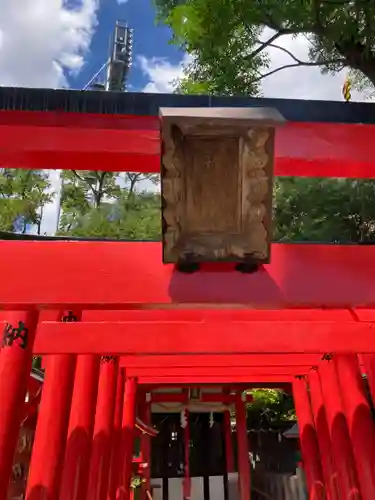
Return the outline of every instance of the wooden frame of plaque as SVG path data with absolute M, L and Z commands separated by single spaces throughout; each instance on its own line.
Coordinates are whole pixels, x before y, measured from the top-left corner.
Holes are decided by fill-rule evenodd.
M 161 155 L 162 230 L 163 236 L 163 263 L 170 263 L 223 261 L 255 263 L 268 263 L 270 259 L 274 149 L 274 128 L 285 121 L 278 111 L 270 108 L 161 108 L 160 114 L 162 150 Z

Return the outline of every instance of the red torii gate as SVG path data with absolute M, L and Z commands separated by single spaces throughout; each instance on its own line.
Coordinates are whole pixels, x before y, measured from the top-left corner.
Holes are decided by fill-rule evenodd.
M 361 368 L 357 354 L 364 353 L 363 360 L 373 397 L 375 393 L 375 343 L 374 330 L 375 280 L 375 248 L 371 246 L 346 246 L 273 244 L 272 262 L 253 275 L 238 275 L 231 265 L 205 265 L 198 274 L 187 276 L 160 262 L 160 243 L 37 241 L 3 241 L 0 246 L 0 302 L 5 323 L 0 362 L 0 500 L 5 500 L 33 352 L 45 356 L 46 374 L 28 483 L 27 500 L 51 499 L 104 498 L 129 500 L 136 398 L 143 385 L 228 383 L 240 386 L 292 383 L 310 499 L 353 497 L 374 500 L 374 426 L 361 383 Z M 48 112 L 1 111 L 0 158 L 3 165 L 27 168 L 80 168 L 101 169 L 105 165 L 120 171 L 125 164 L 129 170 L 159 171 L 159 135 L 157 118 Z M 372 146 L 374 125 L 291 122 L 278 134 L 276 172 L 283 175 L 374 177 Z M 242 444 L 239 449 L 241 500 L 249 500 L 250 488 L 247 445 Z M 132 365 L 131 357 L 143 356 L 143 363 L 150 363 L 150 354 L 165 357 L 163 363 L 146 366 Z M 243 442 L 246 430 L 243 405 L 238 404 L 238 430 Z M 323 135 L 329 147 L 315 147 Z M 202 363 L 193 366 L 192 355 L 199 357 Z M 109 433 L 114 422 L 114 434 Z

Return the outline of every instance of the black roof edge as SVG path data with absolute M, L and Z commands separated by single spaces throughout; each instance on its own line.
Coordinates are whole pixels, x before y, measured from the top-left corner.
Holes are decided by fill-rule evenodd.
M 171 94 L 154 94 L 146 93 L 87 91 L 77 90 L 0 87 L 0 110 L 53 111 L 108 114 L 126 114 L 142 116 L 157 116 L 160 107 L 272 107 L 278 110 L 286 120 L 298 122 L 325 122 L 342 123 L 375 124 L 375 103 L 365 102 L 349 102 L 271 98 L 259 98 L 240 96 L 225 97 L 217 96 Z

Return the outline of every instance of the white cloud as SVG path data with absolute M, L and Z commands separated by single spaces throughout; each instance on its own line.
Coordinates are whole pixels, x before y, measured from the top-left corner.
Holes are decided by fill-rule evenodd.
M 99 0 L 0 0 L 0 85 L 7 86 L 18 86 L 56 88 L 67 85 L 67 76 L 80 70 L 84 62 L 84 58 L 88 51 L 94 31 L 97 25 L 96 13 L 99 5 Z M 58 207 L 58 195 L 52 203 L 45 206 L 43 216 L 41 233 L 53 234 L 56 228 Z M 60 176 L 58 172 L 50 171 L 50 178 L 52 185 L 51 191 L 59 192 L 60 182 Z
M 148 59 L 143 56 L 138 56 L 137 61 L 142 71 L 149 79 L 147 85 L 143 88 L 143 92 L 158 93 L 168 93 L 173 92 L 176 80 L 182 77 L 184 67 L 190 63 L 191 59 L 190 55 L 185 55 L 181 61 L 177 65 L 172 64 L 165 58 L 154 58 Z
M 342 100 L 342 87 L 347 72 L 343 71 L 335 75 L 322 75 L 318 67 L 297 67 L 283 70 L 265 78 L 262 82 L 262 92 L 265 97 L 322 100 Z M 176 65 L 171 64 L 167 59 L 159 58 L 148 59 L 142 56 L 138 58 L 138 62 L 144 74 L 148 77 L 149 81 L 142 91 L 147 92 L 157 92 L 161 93 L 172 92 L 174 88 L 173 81 L 182 76 L 184 67 L 191 59 L 187 55 Z M 282 36 L 275 43 L 293 53 L 294 56 L 303 61 L 308 61 L 308 51 L 309 43 L 304 36 L 293 37 L 289 36 Z M 288 54 L 275 48 L 270 48 L 268 52 L 271 60 L 269 72 L 281 66 L 295 62 Z M 352 89 L 352 100 L 365 100 L 367 96 Z M 261 40 L 266 41 L 272 34 L 271 30 L 265 29 Z
M 296 99 L 327 100 L 334 100 L 338 101 L 343 100 L 342 93 L 342 87 L 346 77 L 346 69 L 334 75 L 322 75 L 319 67 L 305 67 L 298 67 L 285 69 L 265 78 L 262 82 L 262 92 L 265 97 L 292 98 Z M 274 43 L 290 52 L 297 58 L 302 61 L 309 61 L 308 55 L 309 41 L 303 36 L 293 37 L 289 35 L 281 37 Z M 271 64 L 270 71 L 288 64 L 293 64 L 295 61 L 286 53 L 276 48 L 270 48 L 268 52 L 271 60 Z M 353 101 L 365 100 L 365 95 L 354 90 L 351 92 Z M 262 37 L 262 41 L 266 41 L 273 33 L 270 29 L 265 29 Z
M 97 23 L 96 14 L 98 6 L 98 0 L 75 0 L 68 3 L 64 0 L 0 0 L 0 85 L 7 86 L 20 86 L 54 88 L 67 85 L 67 75 L 80 69 L 84 62 L 84 57 L 88 50 Z

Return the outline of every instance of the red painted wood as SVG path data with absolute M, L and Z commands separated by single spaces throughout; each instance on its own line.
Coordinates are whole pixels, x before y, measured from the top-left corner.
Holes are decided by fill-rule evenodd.
M 142 323 L 157 322 L 200 322 L 210 320 L 222 322 L 229 324 L 233 322 L 272 321 L 276 323 L 280 321 L 295 321 L 302 322 L 317 321 L 340 322 L 351 321 L 370 323 L 375 321 L 375 310 L 363 309 L 288 309 L 265 310 L 246 308 L 239 308 L 223 305 L 221 309 L 202 308 L 198 306 L 195 310 L 191 304 L 183 304 L 170 307 L 162 305 L 158 308 L 144 309 L 140 308 L 119 310 L 86 310 L 82 316 L 85 321 L 94 322 L 138 322 Z M 280 364 L 280 355 L 263 353 L 263 356 L 240 355 L 234 358 L 237 364 L 244 364 L 244 360 L 264 365 L 264 358 L 272 365 L 275 359 L 276 366 Z M 40 314 L 39 323 L 55 321 L 55 310 L 50 310 L 42 310 Z M 295 354 L 281 355 L 281 360 L 288 360 L 287 364 L 297 365 L 301 357 Z M 183 355 L 173 358 L 174 362 L 182 363 L 191 362 L 196 356 Z M 7 314 L 7 310 L 0 310 L 0 322 L 4 324 Z M 213 358 L 207 358 L 213 365 L 222 357 L 213 354 Z M 168 356 L 153 356 L 154 360 L 163 359 L 167 361 L 173 359 Z M 134 367 L 134 356 L 128 357 L 130 365 Z M 151 359 L 149 355 L 138 359 Z M 305 359 L 313 359 L 312 354 Z M 155 361 L 155 365 L 160 363 Z
M 190 375 L 183 377 L 177 377 L 172 375 L 164 377 L 159 377 L 155 375 L 151 377 L 140 377 L 138 380 L 140 384 L 153 386 L 161 386 L 172 385 L 176 386 L 183 385 L 222 385 L 226 384 L 230 385 L 237 384 L 245 385 L 247 388 L 251 385 L 258 384 L 257 387 L 268 387 L 268 384 L 278 384 L 274 387 L 281 387 L 286 383 L 290 383 L 294 380 L 294 376 L 288 375 L 276 375 L 260 374 L 258 375 L 236 376 L 237 377 L 231 376 L 227 377 L 224 375 L 198 376 Z M 266 385 L 258 385 L 263 383 Z
M 147 158 L 148 155 L 158 156 L 160 152 L 159 140 L 159 134 L 140 130 L 121 130 L 113 128 L 101 129 L 92 127 L 88 128 L 74 127 L 35 127 L 31 125 L 8 126 L 0 125 L 0 149 L 3 153 L 16 151 L 24 154 L 30 152 L 41 153 L 45 155 L 52 151 L 56 153 L 71 153 L 78 154 L 87 153 L 91 154 L 96 152 L 100 153 L 119 154 L 124 156 L 142 154 Z M 6 138 L 15 132 L 19 133 L 19 142 L 11 144 L 4 142 Z
M 246 416 L 244 402 L 238 399 L 235 405 L 235 407 L 237 446 L 238 467 L 240 500 L 251 500 L 251 481 L 249 455 L 249 442 L 247 433 Z
M 138 417 L 136 417 L 135 424 L 135 432 L 140 435 L 148 435 L 152 437 L 155 437 L 158 433 L 157 429 L 156 429 L 152 426 L 148 425 L 144 422 Z
M 189 275 L 176 272 L 174 266 L 161 264 L 161 243 L 80 242 L 2 241 L 0 248 L 0 273 L 3 277 L 0 286 L 0 303 L 4 309 L 28 307 L 38 304 L 57 309 L 68 308 L 73 304 L 82 308 L 122 309 L 141 304 L 215 304 L 215 308 L 222 304 L 240 304 L 259 309 L 319 308 L 375 307 L 375 246 L 287 244 L 272 244 L 272 263 L 250 276 L 233 271 L 233 265 L 213 265 L 204 267 L 201 272 Z M 9 262 L 17 262 L 17 266 L 9 266 Z M 70 278 L 75 275 L 74 287 Z
M 122 171 L 124 170 L 133 172 L 160 172 L 160 159 L 157 155 L 112 153 L 108 151 L 89 151 L 80 153 L 65 151 L 57 151 L 52 149 L 48 151 L 38 151 L 0 150 L 0 162 L 7 165 L 11 168 L 20 168 L 20 165 L 25 165 L 26 168 L 35 169 L 41 168 L 45 169 L 49 169 L 52 164 L 59 170 L 65 170 L 67 165 L 76 170 L 88 169 L 99 171 L 103 171 L 103 165 L 106 165 L 108 171 Z
M 141 496 L 142 500 L 148 500 L 147 492 L 151 492 L 151 436 L 146 433 L 141 433 L 141 453 L 144 464 L 148 465 L 142 470 L 144 471 L 143 476 L 145 481 L 141 486 L 141 490 L 142 494 Z M 148 426 L 152 426 L 151 402 L 147 400 L 147 393 L 144 389 L 143 391 L 139 391 L 139 414 L 142 421 Z
M 232 306 L 220 305 L 220 308 L 212 309 L 212 305 L 203 308 L 198 305 L 185 304 L 168 307 L 167 305 L 153 306 L 149 309 L 142 309 L 141 305 L 122 310 L 85 310 L 81 318 L 89 322 L 161 322 L 200 322 L 210 320 L 228 323 L 235 321 L 239 322 L 260 321 L 301 321 L 305 322 L 316 321 L 341 322 L 352 321 L 370 323 L 375 321 L 375 311 L 371 309 L 280 309 L 273 310 L 269 309 L 264 310 Z M 39 319 L 39 323 L 55 321 L 55 310 L 41 310 Z M 255 362 L 266 357 L 279 359 L 279 355 L 263 353 L 263 357 L 246 355 L 246 359 L 250 359 Z M 282 355 L 283 360 L 287 359 L 293 364 L 298 364 L 297 360 L 301 359 L 299 355 Z M 0 321 L 5 322 L 7 310 L 0 310 Z M 189 355 L 181 356 L 181 361 L 192 359 Z M 129 357 L 130 363 L 134 363 L 134 357 Z M 216 355 L 212 360 L 213 363 L 218 359 Z M 233 359 L 240 360 L 241 356 Z M 156 359 L 161 359 L 159 355 Z
M 332 455 L 332 449 L 330 433 L 327 420 L 326 411 L 324 406 L 323 399 L 319 377 L 317 370 L 311 370 L 308 375 L 311 403 L 317 435 L 324 478 L 327 500 L 339 500 L 337 471 L 336 471 Z
M 272 368 L 284 366 L 296 367 L 300 366 L 315 365 L 319 363 L 321 356 L 317 354 L 283 354 L 279 355 L 267 354 L 214 355 L 193 355 L 183 355 L 148 355 L 150 356 L 134 355 L 122 356 L 120 359 L 120 365 L 130 368 L 156 368 L 160 367 L 179 368 L 195 368 L 200 367 L 214 368 L 223 366 L 232 367 L 268 367 Z
M 133 452 L 135 418 L 136 406 L 137 384 L 137 380 L 134 378 L 127 378 L 125 383 L 124 406 L 122 422 L 122 461 L 122 472 L 120 480 L 120 485 L 116 493 L 116 500 L 130 500 L 131 481 Z
M 28 331 L 27 342 L 25 348 L 21 347 L 18 339 L 10 346 L 8 345 L 1 348 L 0 355 L 0 500 L 6 500 L 8 487 L 12 469 L 14 455 L 17 442 L 25 398 L 32 362 L 32 351 L 38 317 L 38 312 L 9 312 L 7 315 L 7 322 L 15 328 L 19 327 L 19 322 L 23 322 L 24 326 Z M 8 265 L 12 270 L 16 266 L 10 266 L 8 261 Z
M 172 368 L 163 366 L 158 368 L 129 368 L 126 373 L 130 376 L 143 378 L 176 376 L 177 378 L 190 376 L 197 377 L 218 376 L 222 374 L 228 379 L 233 378 L 234 380 L 238 377 L 254 376 L 261 375 L 289 375 L 305 375 L 311 369 L 311 365 L 304 366 L 292 367 L 287 366 L 281 367 L 230 367 L 224 366 L 214 368 L 208 367 L 202 367 Z
M 117 359 L 112 359 L 108 361 L 102 359 L 100 369 L 98 391 L 91 456 L 88 489 L 87 497 L 99 500 L 106 500 L 108 492 L 110 466 L 113 438 L 113 426 L 116 398 L 116 393 L 118 370 L 118 363 Z
M 231 419 L 230 410 L 226 408 L 223 412 L 223 424 L 224 443 L 226 463 L 225 462 L 227 472 L 230 473 L 235 472 L 234 462 L 233 447 L 233 441 Z M 224 397 L 229 397 L 229 391 L 224 389 L 222 395 Z M 236 394 L 236 397 L 241 397 L 241 394 Z M 247 402 L 247 395 L 246 400 Z
M 305 471 L 308 493 L 309 500 L 325 500 L 326 498 L 323 480 L 323 476 L 317 436 L 314 424 L 313 417 L 306 380 L 297 378 L 293 383 L 293 395 L 297 418 L 298 422 L 304 473 Z
M 76 364 L 76 356 L 70 355 L 44 356 L 43 363 L 45 373 L 34 441 L 33 445 L 26 492 L 26 498 L 32 500 L 48 498 L 58 498 L 66 443 Z M 62 317 L 66 312 L 59 311 L 54 313 L 50 311 L 50 319 L 61 321 Z M 75 311 L 76 318 L 81 318 L 81 311 Z M 49 316 L 44 313 L 44 317 Z
M 121 322 L 125 321 L 138 322 L 154 322 L 164 321 L 173 322 L 177 321 L 192 322 L 211 320 L 228 323 L 234 321 L 244 322 L 258 320 L 277 321 L 329 321 L 333 322 L 342 321 L 352 321 L 375 322 L 375 311 L 371 309 L 306 309 L 291 309 L 275 310 L 269 309 L 265 310 L 233 306 L 224 304 L 217 307 L 211 304 L 205 306 L 189 304 L 154 305 L 144 309 L 140 305 L 123 310 L 89 310 L 84 312 L 82 317 L 84 321 L 96 322 L 100 321 Z M 40 321 L 53 321 L 56 319 L 40 317 Z M 0 312 L 0 318 L 5 312 Z
M 29 418 L 32 419 L 38 411 L 40 402 L 43 385 L 43 381 L 36 379 L 31 375 L 28 380 L 27 387 L 28 401 L 25 401 L 23 406 L 22 413 L 21 422 L 25 423 Z M 1 352 L 1 346 L 0 349 Z
M 25 423 L 29 419 L 31 419 L 36 416 L 37 413 L 39 408 L 41 396 L 41 391 L 40 391 L 33 396 L 32 395 L 28 402 L 25 402 L 22 415 L 21 422 Z
M 98 385 L 99 369 L 100 358 L 98 356 L 84 355 L 78 355 L 77 361 L 68 432 L 66 449 L 59 500 L 79 500 L 86 497 L 88 482 L 92 438 L 93 432 Z
M 127 115 L 113 114 L 115 115 L 105 114 L 64 112 L 26 111 L 13 110 L 11 111 L 2 110 L 0 117 L 0 126 L 14 126 L 51 127 L 58 131 L 61 128 L 94 129 L 108 129 L 144 131 L 159 131 L 160 125 L 157 117 L 151 116 Z
M 116 400 L 113 427 L 113 434 L 111 458 L 111 462 L 109 486 L 108 500 L 115 500 L 116 496 L 116 490 L 119 484 L 119 480 L 121 471 L 121 460 L 122 456 L 121 443 L 121 436 L 122 432 L 121 430 L 124 400 L 125 380 L 125 370 L 121 367 L 118 372 L 116 394 Z
M 344 414 L 341 391 L 338 381 L 336 372 L 333 361 L 325 361 L 320 365 L 319 370 L 320 384 L 324 402 L 331 441 L 333 459 L 338 473 L 339 498 L 346 499 L 361 500 L 354 457 L 348 429 L 347 421 Z
M 125 168 L 130 171 L 160 172 L 159 151 L 160 144 L 158 117 L 144 117 L 48 112 L 3 111 L 0 121 L 0 162 L 9 166 L 29 168 L 69 168 L 102 170 L 103 164 L 115 171 L 120 171 Z M 289 122 L 276 130 L 276 175 L 332 176 L 341 177 L 374 177 L 374 162 L 372 152 L 372 144 L 375 126 L 358 124 L 308 123 Z
M 272 321 L 235 322 L 227 323 L 213 321 L 201 322 L 93 322 L 61 323 L 45 322 L 40 325 L 35 345 L 35 353 L 42 354 L 84 353 L 89 354 L 154 354 L 209 353 L 213 354 L 246 353 L 297 353 L 354 352 L 375 352 L 375 337 L 373 333 L 373 323 L 353 321 L 344 322 L 303 322 L 281 321 L 276 324 Z M 231 334 L 227 335 L 230 327 Z
M 375 472 L 374 468 L 375 450 L 375 436 L 373 419 L 371 411 L 368 403 L 359 363 L 358 358 L 355 354 L 347 354 L 334 356 L 334 361 L 341 390 L 342 397 L 355 459 L 359 483 L 363 500 L 373 500 L 375 497 Z
M 30 464 L 26 495 L 26 500 L 41 500 L 58 498 L 65 450 L 73 388 L 76 361 L 76 357 L 71 355 L 58 355 L 56 356 L 48 356 L 46 360 L 45 373 L 41 402 L 39 409 L 37 423 Z
M 370 389 L 371 395 L 374 402 L 375 400 L 375 354 L 371 353 L 372 354 L 363 354 L 362 358 L 364 365 L 364 372 L 366 373 Z

